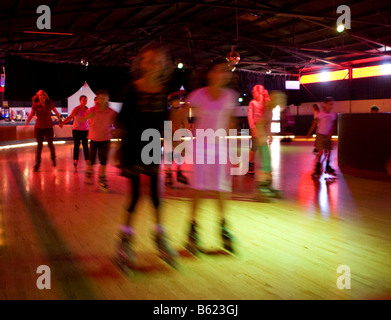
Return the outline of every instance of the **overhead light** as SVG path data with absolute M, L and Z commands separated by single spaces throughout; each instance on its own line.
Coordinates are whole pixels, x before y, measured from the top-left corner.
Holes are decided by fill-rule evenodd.
M 324 82 L 329 81 L 330 77 L 330 73 L 328 72 L 321 72 L 320 74 L 320 78 L 321 82 Z
M 381 68 L 381 74 L 383 75 L 387 75 L 391 74 L 391 64 L 383 64 L 385 65 L 381 65 L 380 70 Z
M 337 30 L 339 33 L 343 32 L 345 28 L 343 24 L 339 24 L 341 25 L 338 25 Z
M 175 64 L 178 69 L 182 69 L 184 66 L 183 62 L 181 61 L 182 60 L 178 58 L 175 60 Z

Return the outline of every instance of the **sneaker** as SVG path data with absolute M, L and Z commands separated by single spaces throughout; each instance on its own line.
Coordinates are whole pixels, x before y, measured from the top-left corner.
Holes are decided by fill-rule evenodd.
M 76 169 L 78 164 L 78 160 L 74 160 L 73 164 L 75 169 Z
M 56 159 L 54 158 L 52 158 L 52 163 L 53 167 L 56 167 Z
M 234 252 L 233 243 L 233 237 L 226 225 L 225 220 L 223 220 L 221 224 L 221 233 L 223 244 L 224 249 L 232 253 Z
M 40 164 L 38 163 L 36 163 L 33 168 L 34 173 L 35 172 L 38 172 L 40 167 Z

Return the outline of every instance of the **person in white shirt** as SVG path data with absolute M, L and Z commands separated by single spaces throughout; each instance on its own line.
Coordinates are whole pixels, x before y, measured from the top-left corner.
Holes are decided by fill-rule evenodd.
M 84 95 L 81 95 L 79 99 L 81 104 L 75 108 L 74 108 L 70 115 L 66 118 L 60 126 L 72 120 L 74 120 L 72 127 L 72 132 L 74 143 L 73 157 L 74 161 L 74 166 L 76 170 L 78 164 L 80 143 L 82 143 L 85 160 L 89 164 L 90 157 L 87 137 L 89 128 L 89 124 L 88 120 L 82 121 L 79 119 L 84 116 L 85 116 L 88 109 L 86 105 L 87 105 L 88 98 Z
M 336 126 L 337 115 L 332 110 L 334 102 L 334 99 L 330 97 L 326 97 L 323 102 L 323 111 L 321 111 L 317 114 L 315 119 L 317 128 L 316 133 L 315 147 L 318 151 L 316 158 L 316 162 L 315 169 L 312 175 L 315 178 L 321 176 L 322 172 L 322 162 L 326 159 L 325 173 L 335 175 L 335 171 L 330 165 L 330 158 L 331 154 L 332 146 L 331 138 Z

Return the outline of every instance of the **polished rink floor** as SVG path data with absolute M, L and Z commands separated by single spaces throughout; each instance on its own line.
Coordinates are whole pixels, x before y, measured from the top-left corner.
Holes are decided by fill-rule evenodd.
M 128 202 L 128 180 L 118 175 L 118 169 L 110 163 L 107 172 L 110 193 L 103 193 L 98 190 L 96 172 L 93 185 L 85 185 L 85 162 L 81 159 L 77 172 L 72 167 L 72 142 L 56 145 L 57 168 L 51 166 L 48 147 L 44 145 L 41 169 L 38 173 L 33 172 L 35 146 L 0 151 L 1 198 L 0 207 L 0 299 L 117 299 L 174 300 L 235 299 L 239 300 L 284 299 L 391 299 L 391 196 L 391 183 L 348 176 L 340 173 L 337 181 L 312 181 L 311 176 L 314 158 L 312 142 L 281 143 L 277 138 L 271 143 L 275 186 L 284 192 L 285 198 L 271 203 L 253 202 L 254 180 L 246 176 L 234 178 L 234 189 L 227 206 L 228 220 L 236 239 L 237 254 L 233 256 L 221 254 L 216 204 L 212 196 L 201 203 L 199 214 L 200 236 L 203 245 L 218 254 L 201 255 L 197 258 L 186 255 L 182 247 L 186 237 L 191 201 L 191 189 L 178 183 L 175 189 L 166 191 L 161 177 L 164 220 L 171 243 L 182 253 L 179 270 L 174 270 L 159 259 L 151 235 L 153 229 L 152 206 L 148 197 L 149 179 L 143 179 L 142 188 L 143 198 L 137 209 L 135 248 L 139 261 L 139 271 L 126 277 L 109 260 L 115 253 L 117 231 Z M 41 264 L 50 267 L 50 289 L 37 289 L 37 279 L 42 275 L 36 271 Z M 346 274 L 347 266 L 350 271 L 350 289 L 339 289 L 337 285 Z M 191 178 L 191 167 L 186 167 L 186 174 Z M 336 151 L 333 155 L 333 165 L 336 169 Z M 338 270 L 338 266 L 345 266 L 344 271 Z

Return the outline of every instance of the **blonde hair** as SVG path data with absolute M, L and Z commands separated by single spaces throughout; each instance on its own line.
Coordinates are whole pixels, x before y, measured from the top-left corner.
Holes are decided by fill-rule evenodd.
M 46 92 L 47 91 L 41 90 L 39 90 L 32 98 L 32 102 L 34 103 L 38 103 L 39 101 L 39 94 L 42 93 L 45 97 L 45 104 L 49 103 L 50 101 L 51 103 L 51 100 Z

